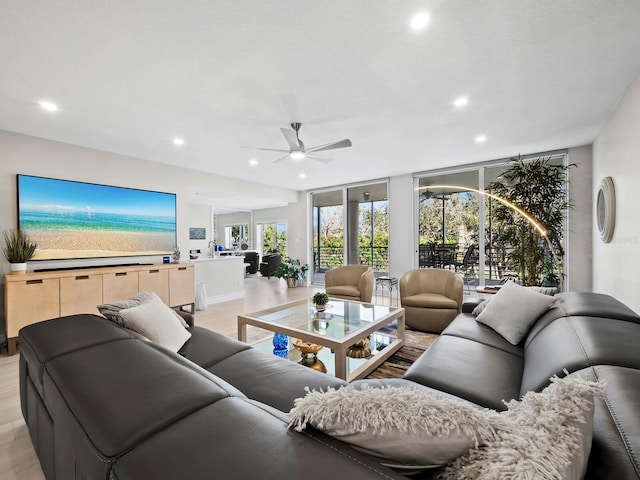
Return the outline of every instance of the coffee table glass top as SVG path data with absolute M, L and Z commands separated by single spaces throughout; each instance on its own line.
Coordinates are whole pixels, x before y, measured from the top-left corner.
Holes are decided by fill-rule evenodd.
M 398 309 L 393 307 L 345 301 L 331 298 L 325 312 L 317 312 L 312 300 L 303 300 L 289 304 L 285 308 L 279 307 L 251 313 L 252 318 L 303 331 L 317 334 L 337 340 L 341 340 L 345 337 L 382 319 Z

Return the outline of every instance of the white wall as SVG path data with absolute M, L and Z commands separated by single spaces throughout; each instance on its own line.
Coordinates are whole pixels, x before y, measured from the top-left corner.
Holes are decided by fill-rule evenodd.
M 565 287 L 566 291 L 592 291 L 592 231 L 593 227 L 592 188 L 593 167 L 592 162 L 592 146 L 585 146 L 569 149 L 568 162 L 578 165 L 569 171 L 569 200 L 573 207 L 569 212 L 567 225 L 568 231 L 566 246 L 566 253 L 567 277 Z
M 287 252 L 289 256 L 296 259 L 300 259 L 304 263 L 312 264 L 312 253 L 309 244 L 309 217 L 308 194 L 305 192 L 298 192 L 298 201 L 287 206 L 283 207 L 255 210 L 253 213 L 254 223 L 262 223 L 282 221 L 286 221 L 287 225 Z M 256 238 L 256 243 L 261 240 Z
M 416 255 L 416 229 L 414 223 L 414 181 L 412 175 L 390 177 L 389 188 L 389 258 L 390 276 L 400 278 L 403 273 L 414 268 Z
M 200 250 L 202 255 L 206 255 L 208 251 L 208 243 L 211 239 L 211 228 L 212 222 L 211 207 L 206 205 L 195 205 L 191 204 L 189 207 L 189 228 L 204 228 L 206 232 L 206 238 L 203 240 L 193 240 L 189 239 L 187 251 L 182 252 L 186 259 L 190 250 Z
M 640 74 L 632 83 L 594 142 L 593 149 L 593 158 L 594 162 L 592 203 L 601 181 L 605 176 L 612 176 L 614 184 L 617 209 L 614 234 L 611 242 L 607 244 L 603 243 L 598 236 L 596 227 L 593 231 L 593 268 L 594 274 L 593 287 L 595 291 L 612 295 L 635 311 L 640 313 L 640 225 L 639 204 L 640 182 L 640 137 L 639 133 L 640 117 Z

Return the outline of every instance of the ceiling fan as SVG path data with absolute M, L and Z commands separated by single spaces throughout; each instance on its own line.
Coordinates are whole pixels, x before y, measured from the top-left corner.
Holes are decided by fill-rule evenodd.
M 289 146 L 289 150 L 266 148 L 255 148 L 258 150 L 282 152 L 288 152 L 287 154 L 275 160 L 273 164 L 289 158 L 296 160 L 300 160 L 307 158 L 327 163 L 332 161 L 332 158 L 325 157 L 313 154 L 316 152 L 342 148 L 351 147 L 353 143 L 348 139 L 329 143 L 309 148 L 305 148 L 304 143 L 299 138 L 299 131 L 303 123 L 295 122 L 291 124 L 292 129 L 280 128 Z M 247 149 L 252 147 L 243 147 Z

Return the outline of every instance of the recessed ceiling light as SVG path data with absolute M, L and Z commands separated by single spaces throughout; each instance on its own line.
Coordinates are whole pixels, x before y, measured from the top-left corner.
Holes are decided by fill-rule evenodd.
M 467 105 L 468 103 L 468 97 L 459 97 L 454 100 L 454 106 L 459 108 Z
M 176 137 L 176 138 L 173 139 L 173 144 L 177 146 L 183 146 L 185 143 L 184 139 Z
M 476 135 L 475 142 L 478 143 L 483 143 L 487 140 L 487 136 L 485 135 L 478 135 L 477 137 Z
M 50 112 L 54 112 L 58 110 L 58 106 L 54 103 L 49 101 L 39 101 L 38 103 L 42 109 L 43 109 Z
M 254 166 L 258 165 L 258 161 L 254 158 L 253 158 L 249 160 L 249 164 L 253 166 Z
M 306 178 L 306 173 L 300 173 L 299 176 L 301 178 Z
M 425 28 L 430 22 L 430 16 L 425 12 L 420 12 L 412 17 L 410 23 L 412 30 L 421 30 Z

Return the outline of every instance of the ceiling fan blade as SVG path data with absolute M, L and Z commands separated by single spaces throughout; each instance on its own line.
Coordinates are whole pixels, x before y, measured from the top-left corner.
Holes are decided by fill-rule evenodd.
M 281 130 L 285 138 L 291 149 L 296 149 L 296 150 L 300 149 L 300 146 L 298 142 L 297 136 L 295 131 L 283 128 L 281 128 Z
M 307 154 L 306 157 L 307 158 L 325 163 L 329 163 L 333 161 L 333 158 L 323 157 L 317 155 L 313 155 Z
M 288 154 L 284 156 L 277 159 L 273 161 L 273 163 L 277 163 L 282 161 L 290 157 L 290 155 Z
M 345 139 L 340 141 L 314 147 L 307 149 L 308 153 L 321 151 L 335 149 L 351 147 L 353 143 L 349 139 Z
M 265 148 L 257 147 L 241 146 L 241 148 L 244 148 L 258 150 L 266 151 L 283 152 L 289 152 L 289 150 L 279 149 Z

